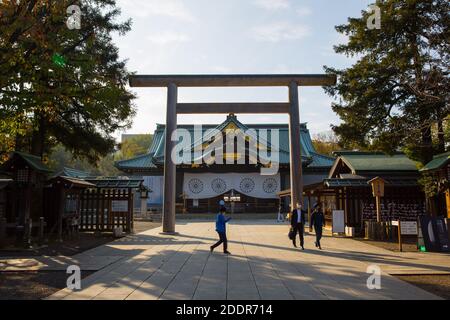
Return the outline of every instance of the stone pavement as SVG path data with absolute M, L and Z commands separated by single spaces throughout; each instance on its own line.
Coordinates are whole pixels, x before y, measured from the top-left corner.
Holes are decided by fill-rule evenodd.
M 306 251 L 294 248 L 287 238 L 288 226 L 270 221 L 234 221 L 228 225 L 229 248 L 231 256 L 222 255 L 220 247 L 211 255 L 208 248 L 217 239 L 213 222 L 178 221 L 177 226 L 178 235 L 161 235 L 161 228 L 153 229 L 112 242 L 85 252 L 81 255 L 102 261 L 116 257 L 115 261 L 82 280 L 82 291 L 61 290 L 47 299 L 123 299 L 142 300 L 165 299 L 216 299 L 220 300 L 261 299 L 436 299 L 439 298 L 394 277 L 389 274 L 415 274 L 450 273 L 450 255 L 433 253 L 400 253 L 392 252 L 350 239 L 325 236 L 322 241 L 322 252 L 314 247 L 314 235 L 305 235 Z M 382 270 L 381 290 L 369 290 L 365 284 L 369 276 L 366 272 L 369 265 L 378 265 Z

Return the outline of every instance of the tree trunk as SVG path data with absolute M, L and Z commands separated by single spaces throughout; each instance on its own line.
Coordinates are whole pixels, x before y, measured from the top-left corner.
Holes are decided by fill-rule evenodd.
M 45 147 L 46 129 L 46 124 L 45 117 L 41 114 L 37 113 L 36 112 L 35 117 L 37 120 L 37 124 L 35 128 L 33 128 L 32 138 L 31 143 L 31 154 L 38 156 L 42 159 L 43 157 Z
M 438 153 L 444 153 L 445 151 L 445 137 L 444 128 L 442 120 L 438 122 L 438 135 L 437 133 L 438 141 Z
M 427 125 L 426 127 L 422 129 L 421 137 L 422 147 L 421 145 L 420 155 L 421 161 L 424 165 L 429 162 L 433 159 L 433 153 L 432 134 L 431 125 Z
M 18 133 L 16 133 L 15 138 L 14 150 L 17 151 L 23 151 L 24 139 L 24 137 Z

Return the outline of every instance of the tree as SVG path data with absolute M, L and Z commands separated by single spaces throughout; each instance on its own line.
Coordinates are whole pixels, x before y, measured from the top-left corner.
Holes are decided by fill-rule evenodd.
M 119 146 L 120 151 L 116 155 L 116 159 L 119 160 L 129 159 L 137 156 L 142 155 L 147 153 L 153 139 L 153 135 L 149 134 L 144 134 L 140 135 L 133 136 L 122 141 L 122 142 Z
M 445 148 L 445 135 L 439 135 L 439 139 L 433 139 L 433 130 L 439 131 L 450 112 L 449 97 L 450 88 L 449 81 L 450 46 L 449 21 L 450 3 L 446 0 L 377 0 L 376 4 L 381 10 L 381 29 L 368 30 L 367 23 L 371 13 L 363 11 L 361 18 L 349 18 L 347 24 L 337 26 L 335 30 L 349 37 L 348 43 L 334 47 L 337 53 L 358 57 L 358 61 L 349 68 L 341 70 L 330 67 L 324 67 L 328 73 L 336 73 L 339 78 L 337 85 L 325 89 L 328 94 L 340 100 L 333 104 L 333 109 L 344 122 L 332 128 L 346 149 L 355 145 L 391 153 L 401 148 L 413 159 L 423 164 L 431 160 L 433 155 Z
M 40 156 L 50 153 L 52 147 L 59 143 L 76 156 L 82 156 L 94 163 L 114 150 L 115 142 L 112 134 L 120 129 L 128 128 L 135 112 L 132 102 L 135 97 L 126 87 L 130 73 L 126 70 L 125 61 L 119 60 L 118 49 L 112 42 L 111 33 L 116 32 L 123 34 L 130 30 L 131 21 L 117 22 L 116 20 L 120 13 L 115 0 L 72 1 L 62 0 L 27 0 L 21 1 L 5 0 L 0 3 L 1 12 L 0 25 L 0 116 L 4 123 L 0 123 L 0 140 L 4 139 L 14 144 L 16 150 L 24 150 Z M 81 8 L 81 29 L 70 29 L 66 23 L 68 18 L 67 8 L 75 3 Z
M 105 156 L 100 158 L 94 165 L 81 157 L 77 157 L 64 148 L 64 146 L 58 143 L 53 149 L 48 158 L 48 166 L 55 172 L 61 171 L 65 167 L 67 167 L 87 172 L 93 176 L 117 176 L 121 174 L 118 169 L 114 167 L 115 158 L 115 154 L 111 153 Z
M 152 141 L 153 135 L 149 134 L 141 134 L 126 139 L 119 145 L 120 149 L 101 157 L 94 163 L 87 161 L 81 157 L 75 155 L 69 151 L 61 144 L 56 145 L 48 157 L 48 164 L 51 169 L 56 172 L 61 171 L 64 167 L 68 167 L 87 172 L 94 176 L 116 176 L 120 175 L 120 171 L 113 165 L 117 161 L 132 158 L 147 153 Z
M 332 153 L 341 149 L 338 139 L 334 133 L 332 132 L 323 132 L 325 133 L 321 133 L 314 135 L 312 140 L 315 150 L 320 154 L 322 154 L 332 156 Z

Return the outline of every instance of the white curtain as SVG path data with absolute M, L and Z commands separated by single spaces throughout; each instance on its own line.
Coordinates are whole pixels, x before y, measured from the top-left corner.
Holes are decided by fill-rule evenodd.
M 150 193 L 149 194 L 149 198 L 147 199 L 147 203 L 151 205 L 158 205 L 162 204 L 163 195 L 163 187 L 164 185 L 163 180 L 163 176 L 144 176 L 143 179 L 144 179 L 144 183 L 143 183 L 146 187 L 150 188 L 152 192 Z
M 238 193 L 257 198 L 264 198 L 268 199 L 277 198 L 277 194 L 280 190 L 280 176 L 279 174 L 271 176 L 261 175 L 257 173 L 226 173 L 222 174 L 206 173 L 193 174 L 191 173 L 184 173 L 183 192 L 188 199 L 203 199 L 215 197 L 228 192 L 233 189 Z

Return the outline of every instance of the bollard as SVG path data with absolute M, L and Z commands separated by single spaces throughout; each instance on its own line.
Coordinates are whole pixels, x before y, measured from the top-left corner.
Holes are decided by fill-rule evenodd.
M 25 227 L 22 225 L 17 225 L 16 227 L 15 234 L 16 236 L 15 241 L 16 243 L 14 244 L 18 247 L 22 247 L 24 242 L 24 231 Z
M 44 227 L 45 223 L 44 221 L 44 217 L 40 217 L 39 220 L 40 222 L 39 227 L 38 238 L 38 242 L 40 246 L 43 245 L 44 241 Z
M 32 220 L 30 219 L 29 218 L 26 222 L 24 232 L 24 246 L 26 249 L 31 248 L 31 242 L 32 224 Z

